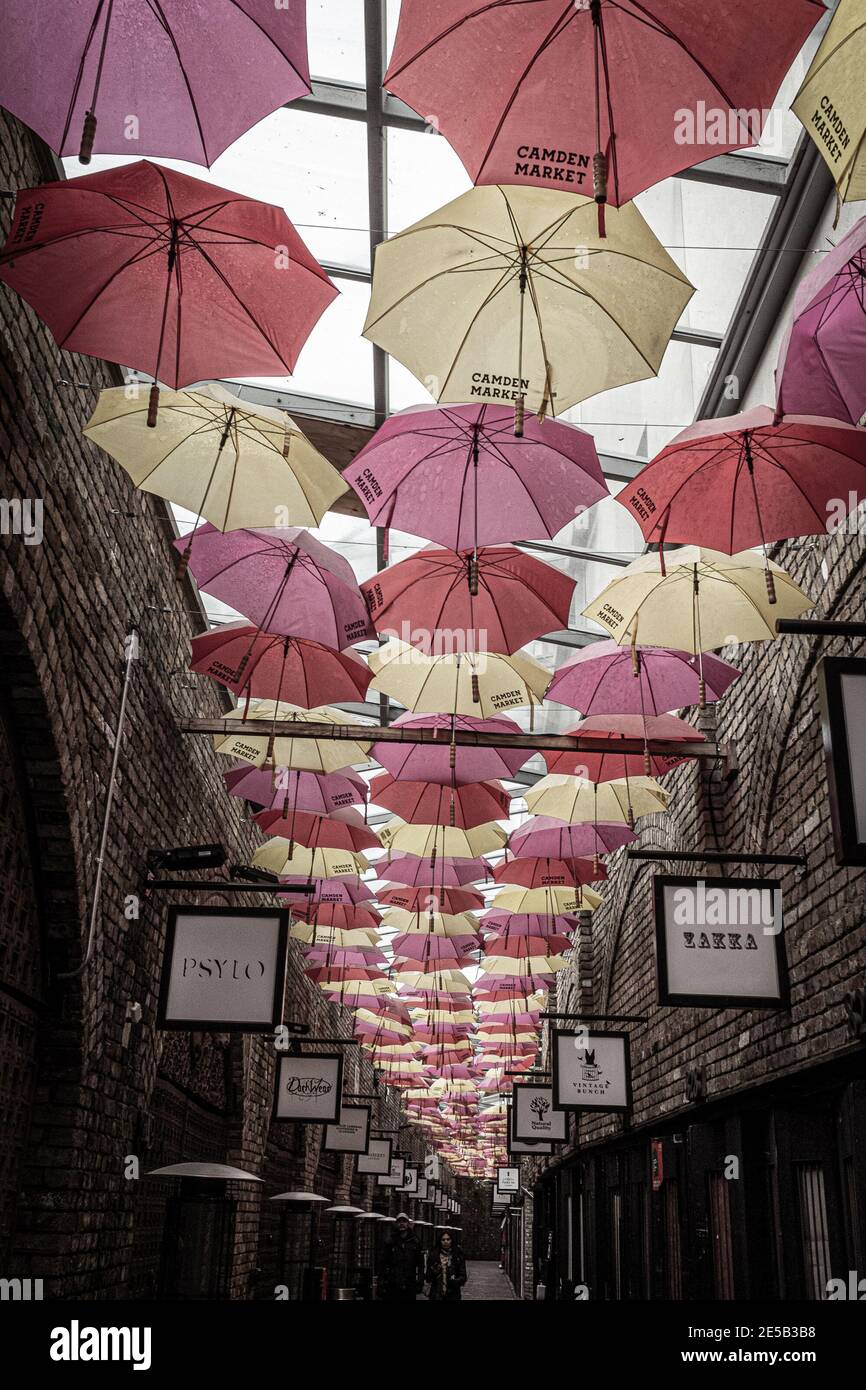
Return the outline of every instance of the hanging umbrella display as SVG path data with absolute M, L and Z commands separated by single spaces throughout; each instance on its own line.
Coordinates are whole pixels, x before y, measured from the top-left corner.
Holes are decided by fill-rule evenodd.
M 377 892 L 377 900 L 380 905 L 399 908 L 412 912 L 427 911 L 431 910 L 435 913 L 457 914 L 485 906 L 483 894 L 472 890 L 456 887 L 433 888 L 429 886 L 414 887 L 391 885 Z
M 507 935 L 523 934 L 544 937 L 551 934 L 568 935 L 577 928 L 577 919 L 564 915 L 551 917 L 540 914 L 516 914 L 492 909 L 484 915 L 482 922 L 483 929 L 489 928 L 498 934 Z
M 255 822 L 266 835 L 279 835 L 310 848 L 325 848 L 361 851 L 379 846 L 378 835 L 364 823 L 361 816 L 351 808 L 342 811 L 336 816 L 319 815 L 291 808 L 286 812 L 275 809 L 262 810 L 252 817 Z
M 361 587 L 378 633 L 403 638 L 428 655 L 448 651 L 458 633 L 463 647 L 474 652 L 490 651 L 511 654 L 531 640 L 567 626 L 576 580 L 509 546 L 488 547 L 460 553 L 430 546 L 375 576 Z
M 505 887 L 498 892 L 494 901 L 494 909 L 498 912 L 523 915 L 539 914 L 553 917 L 572 914 L 579 911 L 590 911 L 599 906 L 602 900 L 600 896 L 587 886 L 577 888 L 553 885 L 539 888 Z
M 703 420 L 683 431 L 640 471 L 640 481 L 621 490 L 616 499 L 634 517 L 647 541 L 662 543 L 666 540 L 714 548 L 729 555 L 760 545 L 765 555 L 768 542 L 799 536 L 826 534 L 836 499 L 866 495 L 866 431 L 837 421 L 791 416 L 776 420 L 768 407 L 760 406 L 744 413 L 720 420 Z M 776 599 L 773 571 L 768 564 L 765 573 L 770 604 Z
M 301 898 L 288 892 L 278 895 L 279 901 L 293 908 L 295 915 L 304 916 L 322 906 L 337 904 L 349 906 L 371 901 L 375 898 L 371 888 L 356 875 L 337 878 L 318 878 L 314 884 L 315 891 L 312 895 L 306 894 Z M 307 876 L 296 872 L 280 878 L 283 885 L 287 890 L 293 885 L 310 885 Z
M 227 721 L 245 719 L 260 722 L 265 726 L 261 737 L 244 732 L 213 735 L 216 752 L 238 758 L 256 767 L 289 768 L 318 773 L 341 771 L 350 765 L 366 763 L 370 744 L 360 741 L 305 738 L 293 738 L 276 732 L 276 721 L 291 720 L 300 723 L 330 724 L 345 727 L 356 722 L 342 712 L 324 706 L 308 710 L 286 703 L 263 700 L 246 713 L 240 708 L 228 712 L 225 717 Z M 363 725 L 358 724 L 359 737 L 363 734 Z
M 550 857 L 567 860 L 571 858 L 613 853 L 624 845 L 635 842 L 637 836 L 626 824 L 618 822 L 600 822 L 576 824 L 566 824 L 549 816 L 536 815 L 527 820 L 509 836 L 509 848 L 514 855 Z
M 0 59 L 0 102 L 62 156 L 77 154 L 87 164 L 92 153 L 128 155 L 131 148 L 140 153 L 210 166 L 225 149 L 272 111 L 310 92 L 304 0 L 274 5 L 272 0 L 183 0 L 182 4 L 141 0 L 95 0 L 91 3 L 55 5 L 48 0 L 11 0 L 4 6 L 4 42 Z M 50 68 L 51 82 L 40 80 L 40 65 Z
M 428 656 L 402 641 L 392 639 L 369 654 L 369 665 L 375 676 L 370 687 L 393 697 L 410 710 L 491 718 L 503 710 L 542 703 L 551 673 L 528 655 L 520 653 L 509 656 L 486 652 L 480 653 L 462 652 L 454 655 Z
M 822 416 L 856 425 L 866 416 L 866 218 L 862 218 L 796 287 L 790 321 L 783 340 L 776 369 L 777 415 Z
M 347 490 L 339 474 L 283 411 L 264 406 L 251 406 L 216 382 L 188 391 L 163 391 L 156 423 L 152 431 L 144 428 L 150 407 L 146 393 L 121 387 L 103 390 L 83 433 L 119 463 L 139 489 L 167 499 L 210 521 L 175 544 L 181 555 L 177 571 L 184 572 L 195 537 L 202 543 L 212 530 L 227 531 L 237 527 L 270 526 L 280 514 L 301 525 L 318 525 L 331 504 Z
M 726 151 L 757 144 L 766 115 L 791 64 L 824 10 L 818 0 L 771 0 L 756 27 L 751 0 L 732 0 L 719 11 L 709 3 L 647 5 L 639 0 L 537 1 L 503 0 L 493 4 L 454 0 L 446 6 L 405 0 L 384 85 L 420 113 L 436 113 L 436 126 L 458 153 L 474 183 L 553 183 L 592 193 L 601 202 L 620 204 L 670 175 Z
M 573 887 L 601 880 L 607 877 L 606 871 L 595 867 L 591 859 L 576 859 L 560 860 L 548 857 L 521 857 L 508 860 L 496 866 L 493 871 L 494 880 L 499 883 L 532 888 L 554 885 Z
M 209 676 L 243 698 L 264 698 L 307 708 L 343 701 L 350 703 L 363 699 L 371 676 L 367 664 L 358 654 L 336 651 L 313 640 L 275 635 L 261 631 L 249 623 L 239 622 L 221 625 L 192 639 L 191 671 Z
M 275 773 L 244 766 L 222 774 L 228 793 L 263 807 L 280 807 L 291 804 L 298 809 L 320 814 L 327 814 L 353 804 L 362 804 L 366 801 L 367 783 L 362 777 L 347 770 L 324 775 L 288 769 L 277 769 Z
M 841 201 L 859 201 L 866 197 L 866 96 L 863 83 L 863 73 L 866 66 L 866 31 L 864 27 L 862 7 L 857 0 L 840 0 L 827 30 L 791 108 L 799 119 L 829 167 Z
M 465 859 L 438 857 L 433 874 L 428 859 L 408 854 L 403 854 L 377 861 L 377 870 L 385 879 L 411 887 L 428 888 L 437 893 L 445 888 L 462 887 L 490 878 L 490 866 L 481 858 Z
M 375 909 L 348 903 L 318 903 L 301 907 L 292 914 L 296 924 L 292 930 L 293 934 L 311 930 L 323 937 L 328 933 L 334 934 L 360 932 L 371 934 L 371 939 L 378 939 L 376 935 L 381 921 L 381 916 Z M 298 939 L 307 939 L 299 934 Z
M 416 405 L 389 417 L 341 475 L 360 497 L 372 524 L 400 529 L 458 551 L 520 539 L 548 539 L 609 493 L 591 434 L 567 422 L 526 417 L 523 438 L 514 438 L 514 413 L 511 406 L 477 403 L 438 408 Z
M 514 433 L 522 434 L 524 412 L 557 414 L 599 392 L 656 375 L 673 330 L 694 290 L 632 203 L 610 215 L 607 237 L 599 236 L 593 200 L 546 188 L 489 186 L 474 188 L 377 247 L 370 305 L 363 335 L 403 363 L 441 403 L 483 399 L 515 405 Z
M 701 699 L 701 675 L 695 654 L 663 647 L 635 646 L 630 652 L 612 640 L 604 639 L 582 648 L 556 671 L 548 688 L 547 697 L 591 716 L 614 714 L 640 715 L 647 718 L 699 703 Z M 734 667 L 708 652 L 703 658 L 704 699 L 706 703 L 718 700 L 741 673 Z
M 175 542 L 175 548 L 190 556 L 191 570 L 200 588 L 239 611 L 265 632 L 315 640 L 338 649 L 376 636 L 351 567 L 345 558 L 301 528 L 237 529 L 223 534 L 211 525 L 202 525 L 188 536 Z
M 507 840 L 507 834 L 495 822 L 465 829 L 442 825 L 408 824 L 394 819 L 379 830 L 379 839 L 386 849 L 398 854 L 409 854 L 435 862 L 438 857 L 472 859 L 504 846 Z
M 393 721 L 392 728 L 406 729 L 407 735 L 426 728 L 436 732 L 437 744 L 378 742 L 373 746 L 373 757 L 397 780 L 437 783 L 450 786 L 490 781 L 503 777 L 511 777 L 532 755 L 531 750 L 511 747 L 466 746 L 448 742 L 454 732 L 512 736 L 521 733 L 520 725 L 504 716 L 487 719 L 464 715 L 432 714 L 415 715 L 407 712 Z
M 684 755 L 623 753 L 617 748 L 625 740 L 660 741 L 666 739 L 698 743 L 705 742 L 705 736 L 692 725 L 670 714 L 660 716 L 620 715 L 595 716 L 582 721 L 568 732 L 576 736 L 583 734 L 608 741 L 609 749 L 603 752 L 556 752 L 543 754 L 548 772 L 579 776 L 594 782 L 617 780 L 641 776 L 660 777 L 687 759 Z
M 394 779 L 386 772 L 372 779 L 369 785 L 370 803 L 386 808 L 402 820 L 411 823 L 446 825 L 467 829 L 498 819 L 508 819 L 511 795 L 500 783 L 490 782 L 472 783 L 452 788 L 437 783 L 415 782 Z
M 557 774 L 548 774 L 525 792 L 526 806 L 531 812 L 570 824 L 585 821 L 597 822 L 626 821 L 631 827 L 637 817 L 667 810 L 669 795 L 654 779 L 644 776 L 601 783 L 594 783 L 579 777 Z
M 15 289 L 47 324 L 60 348 L 131 365 L 175 389 L 207 378 L 290 374 L 309 332 L 337 292 L 282 210 L 144 160 L 18 193 L 8 242 L 0 255 L 0 279 Z M 150 390 L 147 424 L 156 426 L 159 387 Z M 35 204 L 41 205 L 38 223 L 32 218 Z
M 357 876 L 366 872 L 370 865 L 362 854 L 344 850 L 325 848 L 308 848 L 276 835 L 255 851 L 251 862 L 254 866 L 278 875 L 303 875 L 306 880 Z

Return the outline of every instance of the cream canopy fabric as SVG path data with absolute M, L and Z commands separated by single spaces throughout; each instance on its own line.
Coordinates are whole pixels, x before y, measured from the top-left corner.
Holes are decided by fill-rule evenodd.
M 403 362 L 437 400 L 445 402 L 496 401 L 510 404 L 523 394 L 528 410 L 540 411 L 543 402 L 555 414 L 606 389 L 656 375 L 673 329 L 695 289 L 662 247 L 633 203 L 607 210 L 607 237 L 599 238 L 594 200 L 548 188 L 491 185 L 472 189 L 377 247 L 371 301 L 363 335 Z
M 471 913 L 451 914 L 429 913 L 425 911 L 414 912 L 403 909 L 393 908 L 382 912 L 382 928 L 401 934 L 428 935 L 450 937 L 478 936 L 478 921 Z
M 493 822 L 466 829 L 439 825 L 419 825 L 409 824 L 395 819 L 387 823 L 378 833 L 382 844 L 391 851 L 421 858 L 428 858 L 435 852 L 439 857 L 472 859 L 489 852 L 503 847 L 507 841 L 507 833 Z
M 305 738 L 292 738 L 278 734 L 272 740 L 266 727 L 262 736 L 244 733 L 213 735 L 213 743 L 217 752 L 238 758 L 257 767 L 265 766 L 328 773 L 368 761 L 370 742 Z M 295 720 L 299 722 L 334 724 L 344 726 L 354 722 L 349 715 L 327 706 L 317 707 L 309 710 L 287 703 L 262 700 L 245 715 L 242 706 L 230 711 L 224 716 L 228 720 L 245 718 L 273 725 L 275 720 Z M 358 724 L 359 735 L 364 727 Z
M 582 613 L 601 624 L 619 645 L 634 643 L 672 648 L 694 654 L 745 641 L 774 639 L 776 619 L 796 617 L 814 606 L 813 601 L 781 568 L 754 551 L 745 551 L 731 556 L 704 548 L 686 546 L 664 552 L 665 574 L 661 570 L 659 553 L 644 554 L 622 571 Z M 773 576 L 777 602 L 770 605 L 765 576 L 767 567 Z
M 792 107 L 829 167 L 842 202 L 866 199 L 866 11 L 861 0 L 841 0 Z
M 363 855 L 348 851 L 325 848 L 310 849 L 281 837 L 272 837 L 255 851 L 252 861 L 253 865 L 279 875 L 300 875 L 310 878 L 326 878 L 361 875 L 371 866 Z
M 542 888 L 528 889 L 507 886 L 497 894 L 493 902 L 493 908 L 515 914 L 532 914 L 559 915 L 581 911 L 593 910 L 599 906 L 602 900 L 599 894 L 587 887 L 547 886 Z
M 533 814 L 546 816 L 570 824 L 593 821 L 624 822 L 633 818 L 667 810 L 668 794 L 655 779 L 643 776 L 597 783 L 575 776 L 563 774 L 547 774 L 525 792 L 526 806 Z
M 428 656 L 406 643 L 393 638 L 369 654 L 369 664 L 375 675 L 369 687 L 387 694 L 411 710 L 488 718 L 509 709 L 542 703 L 551 673 L 532 658 L 519 652 L 510 656 L 484 652 Z
M 148 392 L 143 386 L 131 397 L 127 386 L 103 390 L 84 433 L 123 466 L 137 487 L 184 507 L 220 529 L 316 526 L 335 500 L 348 490 L 340 475 L 284 412 L 264 406 L 252 408 L 215 382 L 189 391 L 161 391 L 156 428 L 147 428 Z

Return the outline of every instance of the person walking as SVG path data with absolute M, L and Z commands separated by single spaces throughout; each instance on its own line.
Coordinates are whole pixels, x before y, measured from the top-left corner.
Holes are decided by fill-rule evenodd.
M 384 1301 L 415 1301 L 424 1286 L 424 1258 L 419 1241 L 412 1228 L 412 1223 L 406 1212 L 400 1212 L 396 1218 L 394 1234 L 384 1247 L 381 1273 L 382 1297 Z
M 433 1301 L 460 1301 L 462 1297 L 461 1291 L 467 1280 L 466 1263 L 462 1250 L 455 1241 L 451 1232 L 446 1230 L 440 1232 L 435 1246 L 428 1258 L 426 1273 L 426 1280 L 430 1283 L 429 1298 Z

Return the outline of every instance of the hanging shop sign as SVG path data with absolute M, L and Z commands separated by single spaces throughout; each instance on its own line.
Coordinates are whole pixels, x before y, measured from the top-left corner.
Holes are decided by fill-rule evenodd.
M 549 1142 L 529 1142 L 516 1139 L 513 1134 L 514 1114 L 514 1108 L 512 1103 L 508 1108 L 507 1119 L 508 1153 L 510 1158 L 518 1157 L 524 1154 L 539 1156 L 549 1156 L 553 1154 L 553 1144 Z
M 554 1032 L 552 1053 L 553 1095 L 555 1108 L 573 1111 L 595 1110 L 626 1113 L 631 1107 L 631 1077 L 629 1039 L 626 1033 L 582 1029 Z
M 831 812 L 837 862 L 841 865 L 866 866 L 866 658 L 824 658 L 818 665 L 818 683 Z
M 421 1201 L 428 1201 L 428 1193 L 429 1179 L 419 1175 L 416 1196 Z
M 552 1087 L 533 1083 L 514 1084 L 512 1102 L 512 1138 L 521 1141 L 545 1141 L 551 1143 L 565 1142 L 567 1136 L 567 1112 L 554 1108 Z
M 495 1184 L 491 1188 L 491 1211 L 494 1213 L 500 1213 L 505 1211 L 511 1204 L 512 1198 L 511 1194 L 498 1194 Z
M 343 1054 L 311 1054 L 299 1055 L 282 1054 L 278 1057 L 274 1120 L 323 1124 L 339 1122 L 341 1108 L 343 1065 Z
M 419 1168 L 415 1167 L 405 1166 L 404 1171 L 404 1181 L 396 1190 L 401 1193 L 413 1196 L 417 1196 L 418 1190 Z
M 387 1175 L 390 1171 L 393 1145 L 393 1141 L 389 1138 L 370 1138 L 366 1153 L 358 1154 L 356 1168 L 357 1174 Z
M 778 880 L 734 878 L 655 877 L 654 882 L 657 994 L 662 1006 L 781 1008 L 787 1001 L 787 984 L 781 891 Z
M 157 1011 L 157 1026 L 162 1029 L 216 1031 L 273 1031 L 281 1022 L 289 932 L 288 909 L 239 909 L 208 907 L 194 908 L 171 906 L 169 912 Z
M 370 1136 L 371 1108 L 367 1106 L 345 1106 L 341 1107 L 338 1122 L 326 1126 L 323 1144 L 324 1152 L 363 1154 L 367 1152 Z
M 405 1160 L 402 1156 L 394 1156 L 391 1160 L 390 1168 L 387 1174 L 382 1174 L 377 1177 L 377 1185 L 383 1187 L 397 1187 L 401 1186 L 404 1180 Z
M 497 1170 L 496 1189 L 498 1195 L 519 1193 L 520 1188 L 520 1168 L 510 1166 L 504 1167 L 500 1166 Z

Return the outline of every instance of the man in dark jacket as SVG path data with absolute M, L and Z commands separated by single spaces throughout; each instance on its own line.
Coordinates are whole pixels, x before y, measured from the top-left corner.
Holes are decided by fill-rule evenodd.
M 424 1260 L 420 1244 L 412 1229 L 412 1223 L 406 1213 L 400 1212 L 396 1219 L 394 1235 L 384 1248 L 380 1277 L 382 1298 L 387 1301 L 415 1301 L 424 1286 Z

